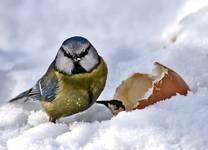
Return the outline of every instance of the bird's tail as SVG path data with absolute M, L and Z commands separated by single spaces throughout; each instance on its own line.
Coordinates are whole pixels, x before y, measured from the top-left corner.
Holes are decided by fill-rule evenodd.
M 9 102 L 10 103 L 18 101 L 22 101 L 26 102 L 28 100 L 31 90 L 30 88 L 29 90 L 28 90 L 24 92 L 23 92 L 17 96 L 11 99 Z

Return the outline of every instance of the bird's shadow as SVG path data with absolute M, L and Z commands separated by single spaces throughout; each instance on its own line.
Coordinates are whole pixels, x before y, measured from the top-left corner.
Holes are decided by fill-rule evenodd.
M 71 116 L 65 117 L 58 120 L 57 122 L 60 123 L 70 124 L 74 122 L 87 122 L 89 123 L 97 121 L 99 122 L 107 120 L 110 120 L 113 116 L 111 112 L 110 113 L 109 109 L 102 105 L 96 104 L 93 105 L 93 106 L 88 109 L 84 111 Z

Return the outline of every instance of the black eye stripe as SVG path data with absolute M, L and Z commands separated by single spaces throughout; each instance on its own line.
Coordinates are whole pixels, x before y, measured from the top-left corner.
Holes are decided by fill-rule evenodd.
M 79 54 L 79 58 L 81 58 L 85 56 L 89 53 L 90 47 L 90 45 L 86 48 L 87 49 Z
M 65 56 L 72 59 L 75 58 L 81 58 L 87 55 L 89 52 L 91 45 L 90 45 L 84 50 L 86 51 L 84 51 L 79 54 L 74 56 L 74 57 L 69 53 L 70 54 L 66 53 L 66 52 L 63 48 L 63 47 L 60 48 L 64 55 Z
M 72 59 L 73 57 L 72 58 L 71 54 L 67 54 L 65 50 L 64 51 L 63 47 L 60 48 L 64 55 L 65 56 Z

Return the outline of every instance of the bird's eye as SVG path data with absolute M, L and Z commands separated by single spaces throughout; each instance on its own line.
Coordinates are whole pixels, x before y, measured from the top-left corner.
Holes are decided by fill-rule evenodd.
M 84 50 L 86 51 L 81 52 L 79 55 L 80 59 L 81 58 L 88 54 L 88 53 L 90 49 L 90 45 Z
M 65 56 L 72 59 L 73 58 L 70 53 L 68 54 L 63 48 L 62 46 L 61 48 L 60 48 L 64 55 Z

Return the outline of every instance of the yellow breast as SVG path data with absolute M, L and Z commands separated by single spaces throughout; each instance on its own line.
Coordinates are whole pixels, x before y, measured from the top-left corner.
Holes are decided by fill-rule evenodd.
M 92 72 L 73 75 L 68 76 L 63 74 L 56 71 L 55 72 L 56 75 L 59 81 L 59 87 L 58 89 L 56 98 L 52 101 L 51 102 L 45 101 L 41 101 L 42 108 L 46 111 L 49 116 L 54 119 L 57 119 L 64 116 L 68 116 L 85 110 L 88 108 L 95 102 L 102 91 L 105 85 L 106 80 L 107 76 L 107 67 L 102 57 L 99 64 L 94 70 L 90 71 Z

